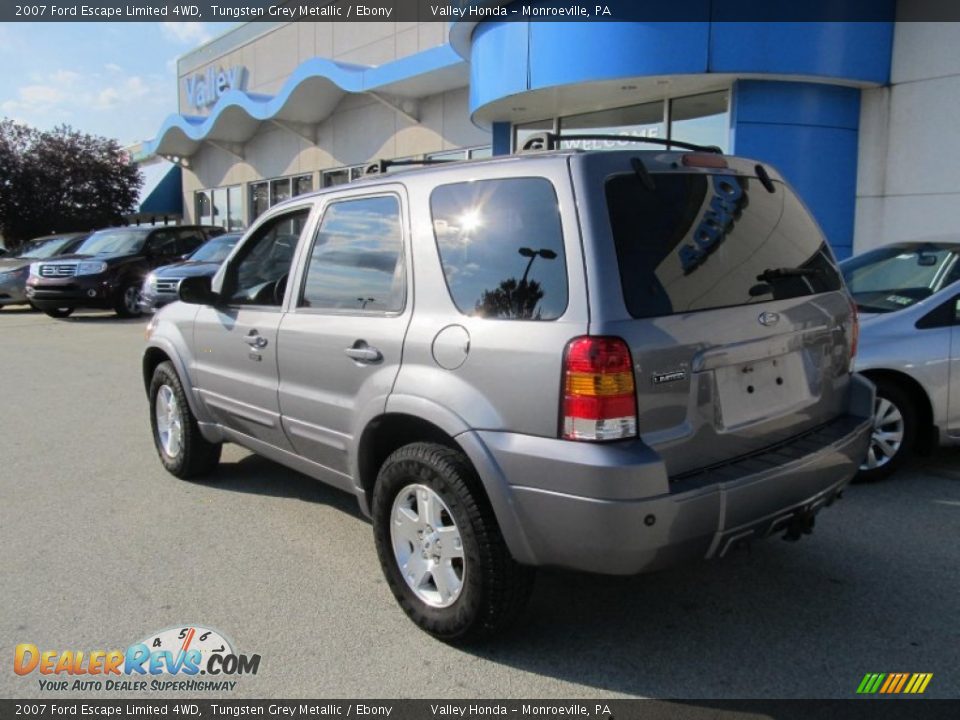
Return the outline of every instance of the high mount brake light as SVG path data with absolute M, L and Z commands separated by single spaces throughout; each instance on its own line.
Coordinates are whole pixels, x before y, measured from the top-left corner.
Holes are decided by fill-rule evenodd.
M 724 169 L 728 168 L 728 164 L 725 158 L 719 155 L 713 154 L 687 153 L 683 155 L 681 161 L 683 165 L 688 167 L 719 168 Z
M 570 340 L 565 351 L 563 377 L 563 395 L 561 415 L 561 437 L 568 440 L 591 441 L 617 440 L 637 436 L 637 404 L 631 354 L 625 342 L 621 338 L 583 336 Z

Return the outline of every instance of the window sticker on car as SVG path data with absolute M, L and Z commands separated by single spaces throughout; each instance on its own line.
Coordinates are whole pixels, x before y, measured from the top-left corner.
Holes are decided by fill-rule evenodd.
M 899 295 L 893 294 L 886 297 L 885 300 L 890 303 L 899 305 L 904 306 L 912 305 L 915 301 L 910 298 Z

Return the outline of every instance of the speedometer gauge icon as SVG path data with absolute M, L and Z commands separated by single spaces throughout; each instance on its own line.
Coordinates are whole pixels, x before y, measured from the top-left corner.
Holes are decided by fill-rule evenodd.
M 201 625 L 183 625 L 166 629 L 150 635 L 143 639 L 141 643 L 147 646 L 151 653 L 167 651 L 172 653 L 173 657 L 183 656 L 189 651 L 200 651 L 199 667 L 206 667 L 211 655 L 218 654 L 222 656 L 235 654 L 232 643 L 218 631 Z

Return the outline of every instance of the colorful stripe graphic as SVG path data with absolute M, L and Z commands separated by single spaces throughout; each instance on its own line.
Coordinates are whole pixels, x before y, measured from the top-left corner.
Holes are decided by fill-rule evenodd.
M 923 694 L 932 679 L 933 673 L 867 673 L 864 677 L 856 690 L 857 694 Z

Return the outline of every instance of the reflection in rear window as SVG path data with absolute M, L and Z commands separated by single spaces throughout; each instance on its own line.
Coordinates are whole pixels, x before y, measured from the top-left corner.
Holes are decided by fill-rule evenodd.
M 436 188 L 430 197 L 433 225 L 445 277 L 451 296 L 461 313 L 489 318 L 527 320 L 552 320 L 563 314 L 567 304 L 567 279 L 558 201 L 552 183 L 542 178 L 511 178 L 444 185 Z
M 606 196 L 625 302 L 632 316 L 642 318 L 750 304 L 839 290 L 843 285 L 820 230 L 792 191 L 778 181 L 772 194 L 756 179 L 732 175 L 692 173 L 652 174 L 654 189 L 650 189 L 634 174 L 615 175 L 606 182 Z
M 851 293 L 861 311 L 882 313 L 899 310 L 921 301 L 960 278 L 960 253 L 956 248 L 930 243 L 913 245 L 892 245 L 873 250 L 845 261 L 840 267 Z

